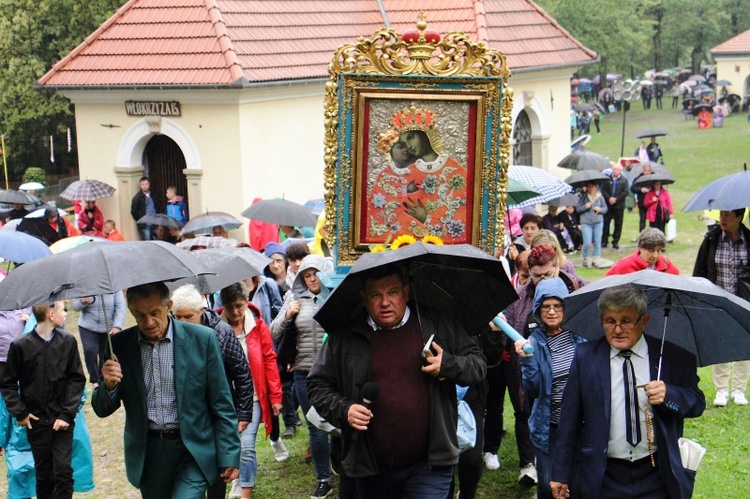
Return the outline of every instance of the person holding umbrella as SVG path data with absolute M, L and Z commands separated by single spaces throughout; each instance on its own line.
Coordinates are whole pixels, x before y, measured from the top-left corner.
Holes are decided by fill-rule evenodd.
M 365 312 L 330 329 L 328 338 L 314 362 L 307 380 L 311 403 L 325 419 L 342 428 L 342 464 L 347 476 L 354 479 L 360 499 L 378 499 L 386 497 L 447 497 L 459 454 L 456 436 L 457 406 L 455 383 L 467 386 L 481 382 L 486 375 L 486 365 L 477 345 L 469 337 L 460 323 L 442 312 L 409 301 L 410 289 L 405 272 L 398 264 L 385 264 L 362 272 L 360 295 Z
M 131 208 L 130 212 L 133 219 L 138 225 L 138 229 L 141 240 L 151 240 L 153 235 L 153 225 L 147 224 L 138 224 L 138 221 L 144 216 L 148 214 L 153 215 L 157 213 L 155 203 L 150 191 L 150 182 L 148 176 L 142 176 L 139 182 L 140 189 L 133 197 L 131 201 Z
M 96 200 L 87 200 L 85 203 L 85 207 L 82 211 L 78 219 L 77 225 L 82 235 L 98 237 L 104 237 L 102 232 L 104 224 L 104 220 L 103 213 L 96 204 Z
M 4 222 L 7 222 L 11 220 L 24 218 L 29 212 L 22 203 L 14 203 L 14 208 L 9 211 L 7 216 Z
M 705 278 L 732 294 L 738 294 L 738 277 L 741 271 L 750 261 L 750 230 L 741 223 L 745 213 L 745 208 L 734 210 L 721 210 L 719 223 L 706 233 L 697 255 L 693 275 Z M 716 395 L 713 401 L 714 406 L 722 407 L 727 405 L 729 396 L 730 380 L 732 385 L 732 399 L 736 405 L 747 405 L 748 401 L 745 393 L 750 371 L 750 361 L 740 361 L 738 362 L 717 364 L 713 366 L 713 380 L 716 390 Z
M 579 344 L 575 352 L 563 398 L 550 484 L 554 498 L 567 498 L 571 493 L 584 497 L 656 497 L 689 498 L 692 494 L 695 478 L 682 465 L 678 441 L 683 432 L 683 419 L 701 416 L 705 408 L 705 396 L 698 386 L 696 356 L 675 345 L 644 334 L 649 318 L 646 293 L 637 286 L 630 284 L 608 288 L 599 296 L 598 305 L 604 335 L 595 340 Z M 580 459 L 580 478 L 576 488 L 571 488 L 572 467 Z
M 602 237 L 602 233 L 604 221 L 604 215 L 608 210 L 606 202 L 599 190 L 596 181 L 588 181 L 585 190 L 581 195 L 576 210 L 580 217 L 583 240 L 582 254 L 584 267 L 597 266 L 597 260 L 601 254 Z M 594 248 L 591 263 L 589 263 L 590 247 L 593 242 Z
M 534 316 L 539 324 L 532 333 L 529 339 L 520 339 L 515 342 L 515 350 L 520 359 L 524 390 L 534 400 L 528 424 L 535 450 L 538 479 L 537 498 L 552 498 L 550 487 L 551 458 L 554 454 L 557 428 L 559 422 L 562 398 L 574 353 L 578 344 L 587 340 L 563 327 L 565 311 L 564 299 L 569 293 L 565 283 L 558 278 L 541 281 L 536 288 L 534 299 Z M 523 350 L 523 346 L 528 343 L 534 347 L 534 355 L 529 355 Z
M 671 197 L 668 191 L 663 186 L 661 181 L 653 181 L 651 188 L 644 194 L 643 204 L 647 211 L 646 218 L 649 222 L 650 227 L 654 227 L 664 232 L 667 223 L 674 212 Z
M 601 243 L 602 247 L 607 247 L 610 233 L 610 226 L 614 221 L 614 228 L 612 234 L 612 247 L 619 250 L 619 241 L 621 236 L 625 205 L 625 201 L 629 190 L 628 179 L 622 175 L 623 166 L 619 163 L 612 163 L 612 173 L 610 179 L 604 181 L 602 188 L 603 196 L 606 196 L 607 209 L 604 215 L 604 220 Z
M 659 144 L 656 141 L 656 136 L 651 136 L 651 140 L 647 147 L 648 156 L 650 161 L 655 162 L 659 161 L 662 163 L 664 162 L 663 158 L 663 154 Z

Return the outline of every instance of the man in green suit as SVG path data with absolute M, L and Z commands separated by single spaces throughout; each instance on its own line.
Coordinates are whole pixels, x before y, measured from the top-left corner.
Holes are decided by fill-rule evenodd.
M 237 477 L 240 458 L 240 443 L 234 407 L 222 364 L 219 346 L 213 330 L 202 326 L 175 321 L 168 316 L 171 305 L 168 288 L 162 283 L 153 283 L 128 289 L 126 302 L 138 325 L 112 336 L 112 348 L 116 357 L 106 361 L 92 399 L 93 410 L 100 417 L 107 417 L 124 404 L 126 412 L 124 435 L 126 471 L 129 482 L 141 490 L 142 497 L 148 499 L 180 498 L 202 498 L 207 487 L 220 476 L 226 483 Z

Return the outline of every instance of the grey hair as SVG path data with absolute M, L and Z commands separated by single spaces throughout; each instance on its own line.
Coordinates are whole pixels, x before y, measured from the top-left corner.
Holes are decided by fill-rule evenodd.
M 598 305 L 599 311 L 603 314 L 605 310 L 618 312 L 626 308 L 633 308 L 638 316 L 645 314 L 647 309 L 647 296 L 645 292 L 637 286 L 632 284 L 626 284 L 606 289 L 602 292 L 598 300 Z
M 171 296 L 172 302 L 172 310 L 183 310 L 202 311 L 204 307 L 204 300 L 196 288 L 192 284 L 188 284 L 179 287 L 173 291 Z
M 659 229 L 651 227 L 646 227 L 639 235 L 636 242 L 638 247 L 648 250 L 652 250 L 666 247 L 666 235 Z

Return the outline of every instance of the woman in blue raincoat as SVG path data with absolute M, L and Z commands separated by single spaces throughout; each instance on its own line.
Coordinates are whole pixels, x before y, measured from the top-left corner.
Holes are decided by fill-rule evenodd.
M 7 410 L 4 401 L 0 397 L 0 448 L 5 449 L 6 467 L 7 467 L 8 499 L 22 499 L 36 496 L 35 466 L 30 446 L 27 439 L 27 428 L 17 425 Z M 83 407 L 86 400 L 86 391 L 84 391 L 75 421 L 73 438 L 72 461 L 74 485 L 74 492 L 87 492 L 94 489 L 93 470 L 93 458 L 90 437 L 83 411 Z M 24 334 L 29 332 L 37 325 L 33 314 L 27 321 Z

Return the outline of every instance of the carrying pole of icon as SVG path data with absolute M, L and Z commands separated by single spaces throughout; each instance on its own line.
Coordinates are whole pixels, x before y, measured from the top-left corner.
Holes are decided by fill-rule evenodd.
M 619 80 L 613 85 L 614 99 L 623 101 L 623 118 L 621 144 L 621 150 L 620 157 L 624 157 L 625 124 L 626 126 L 626 113 L 629 106 L 629 102 L 636 100 L 640 98 L 641 90 L 641 82 L 628 79 L 623 82 Z

